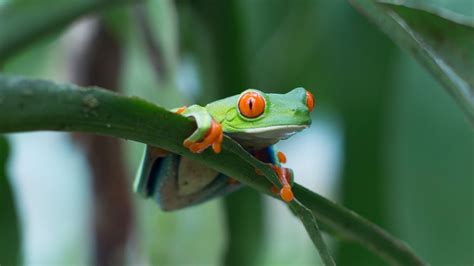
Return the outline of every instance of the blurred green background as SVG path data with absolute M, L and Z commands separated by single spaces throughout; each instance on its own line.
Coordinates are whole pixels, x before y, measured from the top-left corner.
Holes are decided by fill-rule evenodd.
M 203 104 L 241 91 L 250 87 L 269 92 L 283 93 L 301 85 L 314 93 L 316 102 L 312 128 L 282 143 L 279 147 L 288 155 L 289 165 L 296 172 L 296 180 L 373 221 L 407 243 L 422 257 L 434 265 L 473 265 L 474 243 L 473 213 L 474 143 L 472 128 L 456 103 L 430 74 L 345 1 L 315 0 L 296 0 L 186 1 L 154 0 L 135 5 L 123 5 L 77 20 L 69 27 L 31 45 L 5 63 L 2 72 L 86 85 L 98 85 L 130 95 L 136 95 L 168 108 L 196 103 Z M 93 264 L 209 265 L 305 265 L 313 265 L 317 262 L 316 252 L 300 223 L 280 204 L 246 188 L 228 197 L 172 213 L 164 213 L 151 201 L 143 201 L 131 193 L 131 183 L 143 149 L 142 144 L 74 134 L 42 132 L 6 136 L 10 149 L 3 139 L 0 146 L 0 199 L 0 264 L 57 265 Z M 338 265 L 384 265 L 382 261 L 361 247 L 336 238 L 329 245 Z M 429 4 L 474 18 L 474 5 L 471 0 L 429 0 Z M 2 237 L 20 231 L 20 251 L 14 237 Z M 5 183 L 4 171 L 12 185 L 12 195 Z M 0 10 L 12 1 L 0 1 Z

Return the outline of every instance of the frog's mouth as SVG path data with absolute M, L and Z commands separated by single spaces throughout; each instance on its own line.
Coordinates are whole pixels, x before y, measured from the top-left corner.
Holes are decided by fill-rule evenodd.
M 244 129 L 239 130 L 239 132 L 235 132 L 227 133 L 229 135 L 243 146 L 246 147 L 263 148 L 274 144 L 281 140 L 286 139 L 298 132 L 308 127 L 308 125 L 279 125 L 275 126 L 271 126 L 258 128 Z

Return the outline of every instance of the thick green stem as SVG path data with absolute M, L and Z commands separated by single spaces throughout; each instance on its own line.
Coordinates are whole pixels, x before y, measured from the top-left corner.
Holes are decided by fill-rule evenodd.
M 225 216 L 227 220 L 227 234 L 228 238 L 226 251 L 224 256 L 223 265 L 230 266 L 251 265 L 261 265 L 260 256 L 264 242 L 263 234 L 264 230 L 263 210 L 263 198 L 260 193 L 248 188 L 245 188 L 225 197 Z
M 59 85 L 46 81 L 32 80 L 15 77 L 7 77 L 0 75 L 0 133 L 46 130 L 84 132 L 132 140 L 157 146 L 178 154 L 187 156 L 202 162 L 214 168 L 238 179 L 245 184 L 264 192 L 270 192 L 270 183 L 255 173 L 255 167 L 265 167 L 265 173 L 272 175 L 273 171 L 247 153 L 241 146 L 226 138 L 223 144 L 223 151 L 219 154 L 215 154 L 211 151 L 207 151 L 200 154 L 194 154 L 183 147 L 182 141 L 194 131 L 195 124 L 190 120 L 136 97 L 126 97 L 98 88 L 83 88 L 72 85 Z
M 269 181 L 256 174 L 255 169 L 260 169 L 267 177 L 277 178 L 272 169 L 254 158 L 235 142 L 225 137 L 221 154 L 215 154 L 211 151 L 206 151 L 201 154 L 192 154 L 181 143 L 195 129 L 192 121 L 136 97 L 127 97 L 97 88 L 82 88 L 70 85 L 57 85 L 50 82 L 11 77 L 0 76 L 0 133 L 9 133 L 25 131 L 50 130 L 63 131 L 78 131 L 127 139 L 145 143 L 160 147 L 177 154 L 188 156 L 213 168 L 261 192 L 272 195 Z M 314 216 L 327 228 L 334 230 L 337 234 L 360 243 L 392 263 L 403 265 L 421 265 L 425 264 L 406 245 L 391 236 L 380 228 L 350 211 L 296 184 L 294 188 L 295 196 L 312 211 Z

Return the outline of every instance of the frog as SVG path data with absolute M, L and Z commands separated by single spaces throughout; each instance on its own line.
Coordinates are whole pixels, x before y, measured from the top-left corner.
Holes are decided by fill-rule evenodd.
M 193 153 L 199 154 L 208 149 L 217 154 L 221 152 L 221 145 L 224 134 L 234 140 L 253 156 L 264 163 L 268 163 L 276 173 L 282 185 L 280 191 L 275 187 L 271 188 L 272 192 L 286 202 L 292 201 L 294 197 L 291 187 L 294 181 L 294 175 L 292 170 L 282 166 L 287 160 L 285 154 L 275 148 L 275 144 L 311 126 L 311 113 L 314 107 L 314 99 L 313 94 L 301 86 L 283 94 L 277 93 L 266 93 L 257 89 L 248 89 L 239 94 L 215 101 L 203 106 L 198 105 L 186 106 L 170 110 L 194 121 L 196 125 L 196 130 L 183 141 L 183 145 Z M 226 195 L 235 191 L 244 186 L 235 179 L 218 172 L 193 159 L 166 151 L 147 144 L 134 183 L 134 191 L 145 198 L 154 198 L 162 209 L 166 211 L 175 210 L 198 204 L 217 197 Z

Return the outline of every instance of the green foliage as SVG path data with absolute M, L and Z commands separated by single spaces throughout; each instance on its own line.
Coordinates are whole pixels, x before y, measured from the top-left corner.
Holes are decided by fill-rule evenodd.
M 472 265 L 474 241 L 473 235 L 474 211 L 473 193 L 474 153 L 474 141 L 472 128 L 452 98 L 448 97 L 437 82 L 411 58 L 405 57 L 398 61 L 396 71 L 398 79 L 394 85 L 393 104 L 390 108 L 389 119 L 393 122 L 387 129 L 387 139 L 391 139 L 387 146 L 387 156 L 385 162 L 388 169 L 386 199 L 392 208 L 388 218 L 388 227 L 422 256 L 435 265 L 447 265 L 455 263 L 461 265 Z M 448 245 L 444 243 L 457 243 L 454 245 Z M 432 89 L 427 94 L 427 88 Z
M 399 45 L 407 50 L 440 80 L 448 91 L 461 106 L 470 121 L 474 124 L 474 74 L 474 49 L 474 20 L 465 18 L 458 15 L 426 6 L 418 2 L 407 1 L 412 5 L 384 3 L 377 4 L 371 1 L 353 0 L 352 2 L 360 11 L 374 22 Z

